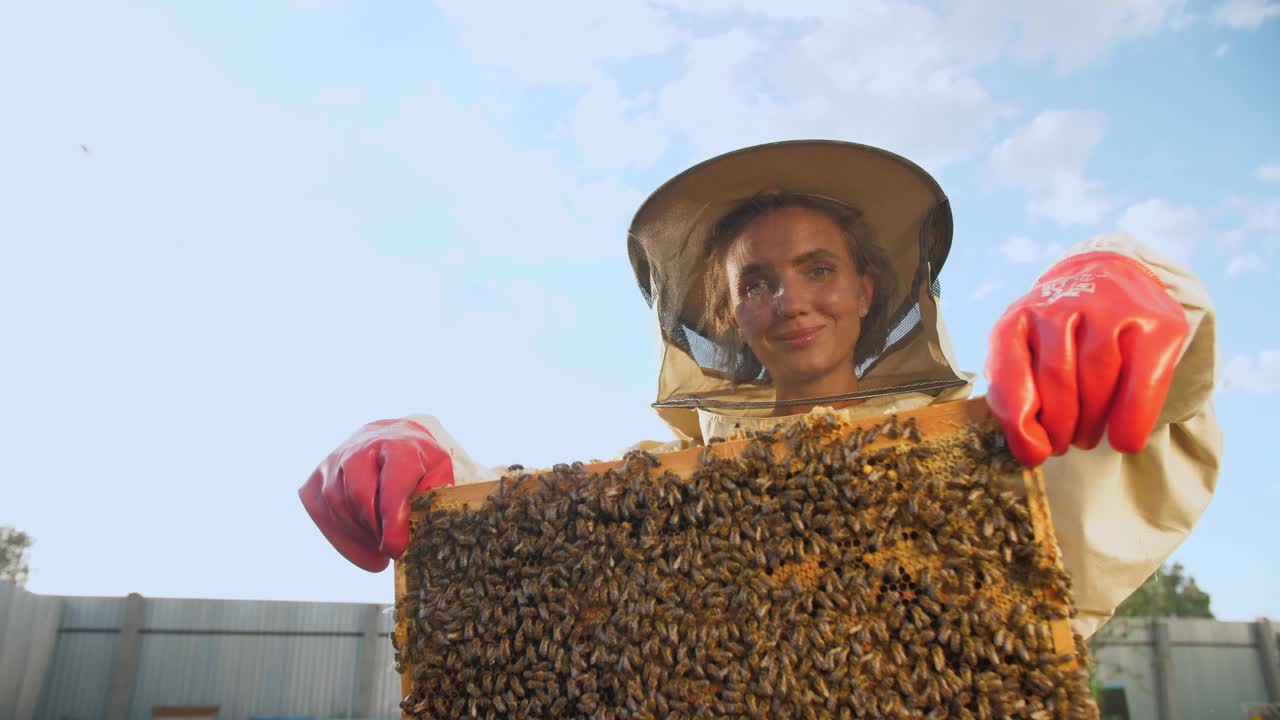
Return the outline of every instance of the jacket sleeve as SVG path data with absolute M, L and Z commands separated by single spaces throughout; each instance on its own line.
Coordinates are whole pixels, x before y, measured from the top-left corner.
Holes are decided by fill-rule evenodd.
M 454 438 L 444 428 L 438 419 L 430 415 L 409 415 L 406 419 L 414 421 L 426 428 L 442 448 L 448 452 L 453 464 L 454 484 L 459 485 L 498 480 L 506 469 L 500 466 L 488 467 L 476 464 Z
M 1116 452 L 1105 442 L 1090 451 L 1072 448 L 1062 456 L 1050 458 L 1043 466 L 1053 524 L 1066 568 L 1071 575 L 1077 616 L 1071 624 L 1086 639 L 1112 616 L 1116 607 L 1141 585 L 1183 542 L 1211 500 L 1217 481 L 1224 439 L 1213 412 L 1211 397 L 1219 371 L 1213 309 L 1204 287 L 1186 268 L 1123 235 L 1105 235 L 1081 244 L 1067 254 L 1104 250 L 1121 253 L 1139 261 L 1151 269 L 1183 307 L 1191 330 L 1176 367 L 1166 400 L 1146 447 L 1133 455 Z

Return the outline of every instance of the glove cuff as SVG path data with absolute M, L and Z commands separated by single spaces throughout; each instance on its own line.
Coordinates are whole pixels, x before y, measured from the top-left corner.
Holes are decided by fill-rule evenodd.
M 1066 257 L 1053 265 L 1036 280 L 1036 285 L 1059 280 L 1063 276 L 1096 272 L 1101 270 L 1123 272 L 1127 277 L 1134 269 L 1164 290 L 1164 286 L 1154 271 L 1141 262 L 1123 253 L 1107 250 L 1094 250 Z

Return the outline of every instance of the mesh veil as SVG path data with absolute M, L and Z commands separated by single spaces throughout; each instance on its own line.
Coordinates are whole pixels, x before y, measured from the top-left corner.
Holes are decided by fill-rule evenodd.
M 951 247 L 952 219 L 949 201 L 927 173 L 903 158 L 869 146 L 829 141 L 793 141 L 749 148 L 715 158 L 685 171 L 654 192 L 637 213 L 628 238 L 628 251 L 641 293 L 655 314 L 664 347 L 656 408 L 769 409 L 776 407 L 770 375 L 742 342 L 712 329 L 704 284 L 710 230 L 726 213 L 763 194 L 816 197 L 859 211 L 870 236 L 859 240 L 877 244 L 887 257 L 897 291 L 882 304 L 875 337 L 860 343 L 855 369 L 859 378 L 857 393 L 809 399 L 824 402 L 909 391 L 934 393 L 966 383 L 952 366 L 949 348 L 938 318 L 939 274 Z

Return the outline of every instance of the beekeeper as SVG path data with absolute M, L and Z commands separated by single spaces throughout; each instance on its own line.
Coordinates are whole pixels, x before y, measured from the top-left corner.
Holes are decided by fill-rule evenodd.
M 968 398 L 975 375 L 959 371 L 937 307 L 938 277 L 952 244 L 952 218 L 948 200 L 934 179 L 910 161 L 874 147 L 835 141 L 794 141 L 745 148 L 698 164 L 665 183 L 639 209 L 628 232 L 628 252 L 642 293 L 656 315 L 663 348 L 655 407 L 676 435 L 672 442 L 640 444 L 653 450 L 687 447 L 740 430 L 764 429 L 816 410 L 856 419 Z M 1075 592 L 1075 629 L 1087 638 L 1184 540 L 1206 507 L 1216 485 L 1223 438 L 1210 403 L 1217 367 L 1213 314 L 1206 292 L 1191 272 L 1128 237 L 1100 236 L 1072 248 L 1003 313 L 991 331 L 986 367 L 987 401 L 1016 457 L 1029 467 L 1043 464 L 1054 527 Z M 380 571 L 408 545 L 409 497 L 434 487 L 494 478 L 494 472 L 477 467 L 429 415 L 366 424 L 327 457 L 299 491 L 304 506 L 327 539 L 349 560 L 368 571 Z

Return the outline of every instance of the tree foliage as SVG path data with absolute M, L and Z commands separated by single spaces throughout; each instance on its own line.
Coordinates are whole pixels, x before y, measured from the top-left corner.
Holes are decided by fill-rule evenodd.
M 26 533 L 11 527 L 0 527 L 0 582 L 7 582 L 15 584 L 20 587 L 25 586 L 29 574 L 28 553 L 32 543 L 32 538 Z
M 1187 574 L 1180 562 L 1160 567 L 1152 576 L 1118 607 L 1115 613 L 1116 617 L 1187 617 L 1214 618 L 1210 606 L 1211 596 L 1199 588 L 1194 579 Z

